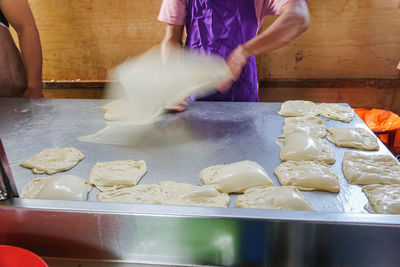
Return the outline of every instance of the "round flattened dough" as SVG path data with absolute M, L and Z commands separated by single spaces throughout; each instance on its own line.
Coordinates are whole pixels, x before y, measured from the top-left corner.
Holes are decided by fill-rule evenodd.
M 79 177 L 71 175 L 59 175 L 57 176 L 52 176 L 48 177 L 36 178 L 31 181 L 21 190 L 20 194 L 21 198 L 53 199 L 54 200 L 86 200 L 89 192 L 91 191 L 92 187 L 87 181 Z
M 102 192 L 97 195 L 98 200 L 104 202 L 125 202 L 129 203 L 150 204 L 161 204 L 161 200 L 162 196 L 159 185 L 155 184 L 145 184 L 113 190 Z
M 317 106 L 316 111 L 317 115 L 322 116 L 327 118 L 341 121 L 346 122 L 350 122 L 354 119 L 355 113 L 353 109 L 349 107 L 337 104 L 326 103 L 322 103 Z
M 137 184 L 147 171 L 147 166 L 145 161 L 141 160 L 137 162 L 130 160 L 117 160 L 119 161 L 104 162 L 100 162 L 96 163 L 90 173 L 89 178 L 90 183 L 96 186 L 100 191 L 104 191 L 111 190 L 117 187 L 126 186 L 133 186 Z
M 243 195 L 238 196 L 236 207 L 241 208 L 267 209 L 290 210 L 316 211 L 315 209 L 296 188 L 282 186 L 280 187 L 257 187 L 251 188 L 246 190 Z
M 69 170 L 85 157 L 78 149 L 74 148 L 54 148 L 52 149 L 47 149 L 27 160 L 21 163 L 21 166 L 32 169 L 33 172 L 39 174 L 46 173 L 50 175 L 59 172 Z
M 246 160 L 230 164 L 211 166 L 202 170 L 199 176 L 202 182 L 207 185 L 214 185 L 219 191 L 227 193 L 232 193 L 234 192 L 241 193 L 248 188 L 256 186 L 270 186 L 274 184 L 263 168 L 255 162 Z
M 277 113 L 282 116 L 293 116 L 297 117 L 308 116 L 315 116 L 316 114 L 315 110 L 316 108 L 316 104 L 310 101 L 298 100 L 291 100 L 284 102 L 281 106 L 281 110 Z
M 365 150 L 379 150 L 379 145 L 377 141 L 377 136 L 370 134 L 367 130 L 360 128 L 327 128 L 328 134 L 327 139 L 331 142 L 340 147 L 344 147 L 355 148 Z
M 400 167 L 398 162 L 393 156 L 387 155 L 375 155 L 351 152 L 345 152 L 344 154 L 342 170 L 345 177 L 350 183 L 357 184 L 367 185 L 372 184 L 400 184 Z
M 400 185 L 378 185 L 374 184 L 376 185 L 371 185 L 363 186 L 362 190 L 363 190 L 367 197 L 372 208 L 376 213 L 383 214 L 400 214 Z

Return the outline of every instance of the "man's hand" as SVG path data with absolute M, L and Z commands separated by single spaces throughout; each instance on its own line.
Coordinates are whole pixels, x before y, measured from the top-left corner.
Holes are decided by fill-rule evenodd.
M 230 80 L 226 81 L 224 81 L 220 84 L 216 85 L 216 89 L 222 93 L 224 93 L 231 87 L 234 82 L 238 80 L 243 70 L 243 69 L 247 63 L 250 55 L 249 54 L 244 48 L 242 45 L 236 48 L 229 56 L 227 60 L 227 64 L 232 74 L 232 76 Z
M 24 91 L 23 97 L 26 98 L 43 98 L 42 86 L 37 86 L 33 87 L 29 86 L 25 92 Z

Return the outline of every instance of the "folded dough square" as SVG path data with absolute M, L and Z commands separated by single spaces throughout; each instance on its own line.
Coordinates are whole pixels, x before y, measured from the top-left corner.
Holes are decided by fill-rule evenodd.
M 398 162 L 393 156 L 387 155 L 374 155 L 352 152 L 345 152 L 344 155 L 342 168 L 344 176 L 350 183 L 355 184 L 369 185 L 370 184 L 400 184 L 400 167 Z
M 324 140 L 320 138 L 310 136 L 306 134 L 302 133 L 291 133 L 284 138 L 283 144 L 281 148 L 280 157 L 282 161 L 316 161 L 323 162 L 329 164 L 335 164 L 335 155 L 329 144 Z
M 291 100 L 284 102 L 281 106 L 281 110 L 277 113 L 282 116 L 291 116 L 295 117 L 310 116 L 315 116 L 316 114 L 316 104 L 310 101 L 298 100 Z
M 21 166 L 32 169 L 33 173 L 41 174 L 45 173 L 50 175 L 59 172 L 69 170 L 85 157 L 78 149 L 74 148 L 54 148 L 52 149 L 47 149 L 27 160 L 21 163 Z
M 379 145 L 377 141 L 377 137 L 366 130 L 362 128 L 328 128 L 327 130 L 328 132 L 327 139 L 331 142 L 337 146 L 342 147 L 355 148 L 365 150 L 379 150 Z
M 315 137 L 323 138 L 326 136 L 327 132 L 323 122 L 320 118 L 306 116 L 308 117 L 294 117 L 286 118 L 285 120 L 285 124 L 282 129 L 283 131 L 283 137 L 286 136 L 291 133 L 298 132 L 304 133 Z
M 61 200 L 86 200 L 89 192 L 91 191 L 92 187 L 86 180 L 76 176 L 70 175 L 59 175 L 55 176 L 36 178 L 30 181 L 20 192 L 20 198 L 27 198 Z
M 89 178 L 90 183 L 96 186 L 100 191 L 104 191 L 111 190 L 120 187 L 135 186 L 147 171 L 147 166 L 145 161 L 141 160 L 137 162 L 130 160 L 116 160 L 118 161 L 104 162 L 100 162 L 96 163 L 90 173 Z
M 345 122 L 350 122 L 354 119 L 355 113 L 353 109 L 349 107 L 337 104 L 327 103 L 322 103 L 317 106 L 316 111 L 317 115 L 322 116 L 327 118 Z
M 248 188 L 256 186 L 270 186 L 274 184 L 264 169 L 260 165 L 252 161 L 246 160 L 230 164 L 211 166 L 202 170 L 201 171 L 199 176 L 202 182 L 207 185 L 214 185 L 219 191 L 227 193 L 241 193 Z
M 293 186 L 301 190 L 319 190 L 331 192 L 339 192 L 340 187 L 338 178 L 330 166 L 321 162 L 313 161 L 288 161 L 281 164 L 276 168 L 274 172 L 278 179 L 280 183 L 284 186 Z
M 308 202 L 300 191 L 292 187 L 281 186 L 279 187 L 256 187 L 247 189 L 244 194 L 239 196 L 236 203 L 236 207 L 241 208 L 265 209 L 290 210 L 315 211 L 315 208 Z
M 375 212 L 381 214 L 400 214 L 400 185 L 379 185 L 375 184 L 373 185 L 369 185 L 363 186 L 362 190 L 363 190 L 369 201 L 370 205 Z

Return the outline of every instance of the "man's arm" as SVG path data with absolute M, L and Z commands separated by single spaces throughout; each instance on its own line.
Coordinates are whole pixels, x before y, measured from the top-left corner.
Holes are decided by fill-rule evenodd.
M 182 25 L 177 25 L 167 24 L 166 31 L 163 40 L 161 44 L 161 50 L 163 58 L 164 61 L 168 59 L 171 50 L 179 48 L 178 49 L 182 48 L 182 39 L 184 26 Z
M 4 14 L 17 33 L 23 61 L 27 75 L 28 87 L 24 94 L 24 97 L 42 97 L 42 53 L 39 34 L 35 21 L 27 0 L 0 0 L 0 6 Z
M 310 24 L 309 14 L 306 2 L 303 0 L 292 0 L 283 5 L 280 11 L 281 15 L 266 29 L 256 37 L 234 50 L 228 58 L 227 62 L 233 74 L 234 80 L 238 79 L 250 56 L 258 55 L 265 52 L 280 48 L 288 44 L 306 30 L 307 30 Z M 220 91 L 226 90 L 231 86 L 229 84 L 220 89 Z

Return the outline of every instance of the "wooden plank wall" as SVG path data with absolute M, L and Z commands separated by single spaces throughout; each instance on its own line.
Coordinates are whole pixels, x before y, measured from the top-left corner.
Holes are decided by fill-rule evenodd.
M 312 23 L 311 28 L 296 41 L 284 48 L 258 57 L 259 79 L 277 78 L 399 78 L 399 71 L 395 68 L 400 60 L 400 0 L 315 0 L 309 1 Z M 135 56 L 161 41 L 164 31 L 164 25 L 156 20 L 161 0 L 29 0 L 41 34 L 44 58 L 44 80 L 106 80 L 107 70 L 130 56 Z M 275 18 L 266 18 L 264 27 L 268 26 Z

